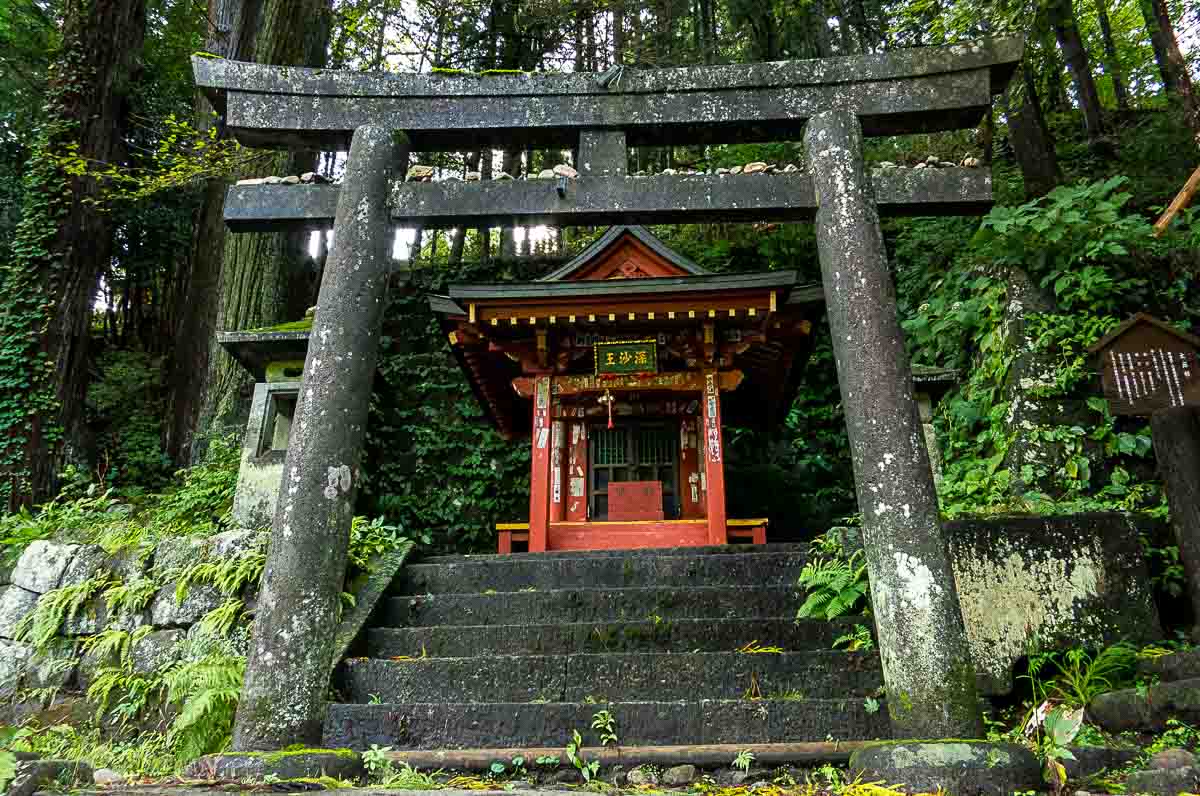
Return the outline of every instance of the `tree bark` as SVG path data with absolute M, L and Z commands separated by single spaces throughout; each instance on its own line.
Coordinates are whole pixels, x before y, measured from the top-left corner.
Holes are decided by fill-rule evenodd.
M 1030 199 L 1048 193 L 1058 185 L 1060 177 L 1053 140 L 1044 120 L 1036 89 L 1036 82 L 1030 65 L 1026 59 L 1022 64 L 1021 109 L 1010 117 L 1010 135 L 1014 153 L 1023 177 L 1026 198 Z
M 267 326 L 286 320 L 290 278 L 308 262 L 308 232 L 285 233 L 244 233 L 224 236 L 217 306 L 210 309 L 215 315 L 215 329 L 232 331 Z M 261 63 L 318 67 L 325 63 L 331 18 L 331 0 L 264 0 L 255 43 L 255 61 Z M 209 434 L 240 433 L 254 379 L 211 338 L 204 410 L 201 415 L 200 428 Z M 316 168 L 317 152 L 263 153 L 253 176 L 298 174 Z
M 1147 25 L 1167 94 L 1179 103 L 1199 145 L 1200 143 L 1200 99 L 1196 95 L 1185 60 L 1180 49 L 1168 8 L 1165 0 L 1140 0 L 1139 5 Z
M 1170 516 L 1188 586 L 1188 594 L 1193 610 L 1193 622 L 1200 625 L 1200 411 L 1194 408 L 1175 408 L 1155 412 L 1151 418 L 1152 436 L 1160 473 L 1164 479 L 1170 512 Z
M 222 177 L 206 180 L 200 205 L 194 217 L 192 245 L 172 299 L 178 321 L 174 333 L 174 345 L 167 369 L 167 404 L 164 428 L 164 451 L 177 466 L 189 465 L 195 432 L 207 395 L 207 380 L 195 376 L 208 373 L 220 297 L 220 279 L 225 237 L 223 210 L 228 181 Z M 235 60 L 251 60 L 262 0 L 208 0 L 209 23 L 205 44 L 206 51 Z M 206 133 L 215 122 L 213 109 L 204 95 L 197 91 L 195 103 L 195 124 L 198 131 Z
M 1105 0 L 1095 0 L 1105 54 L 1104 63 L 1105 69 L 1113 81 L 1114 94 L 1118 109 L 1126 112 L 1130 108 L 1129 96 L 1125 81 L 1124 74 L 1113 37 Z
M 1055 34 L 1077 91 L 1079 104 L 1084 116 L 1086 132 L 1091 145 L 1098 145 L 1103 135 L 1103 124 L 1100 101 L 1091 70 L 1088 55 L 1074 17 L 1073 0 L 1053 0 L 1049 7 L 1051 19 Z
M 22 372 L 2 374 L 5 384 L 15 392 L 6 398 L 4 438 L 4 471 L 9 508 L 41 501 L 53 495 L 56 476 L 67 460 L 87 464 L 88 445 L 83 406 L 88 385 L 91 327 L 99 275 L 107 268 L 113 246 L 113 220 L 100 204 L 101 184 L 90 176 L 67 175 L 62 168 L 45 162 L 76 146 L 79 157 L 104 164 L 120 164 L 125 158 L 124 139 L 128 118 L 128 92 L 136 83 L 146 24 L 145 0 L 67 0 L 62 7 L 61 48 L 51 68 L 46 117 L 53 124 L 35 156 L 43 161 L 41 170 L 30 167 L 28 179 L 46 175 L 53 184 L 27 184 L 17 237 L 36 236 L 36 252 L 14 246 L 12 260 L 17 272 L 0 275 L 0 336 L 10 348 L 7 358 L 23 357 L 23 363 L 5 365 Z

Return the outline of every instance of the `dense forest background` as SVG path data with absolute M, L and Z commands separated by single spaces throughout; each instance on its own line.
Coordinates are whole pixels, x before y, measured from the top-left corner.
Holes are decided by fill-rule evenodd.
M 243 431 L 251 378 L 215 342 L 216 331 L 261 328 L 299 319 L 314 302 L 326 248 L 325 234 L 226 234 L 220 221 L 225 190 L 235 179 L 316 171 L 339 178 L 338 153 L 253 151 L 222 138 L 218 118 L 192 85 L 189 58 L 196 52 L 264 63 L 394 71 L 600 71 L 616 63 L 638 68 L 859 54 L 1011 33 L 1026 35 L 1026 60 L 984 124 L 972 132 L 871 140 L 867 157 L 876 165 L 975 160 L 993 169 L 998 207 L 985 219 L 893 219 L 884 223 L 913 362 L 956 369 L 959 383 L 939 405 L 937 423 L 945 460 L 942 496 L 945 513 L 1122 509 L 1166 513 L 1145 423 L 1110 416 L 1085 348 L 1132 311 L 1150 311 L 1195 332 L 1200 324 L 1200 213 L 1183 212 L 1160 237 L 1150 225 L 1200 161 L 1200 103 L 1189 76 L 1200 61 L 1200 7 L 1183 0 L 648 0 L 207 0 L 8 0 L 0 6 L 0 484 L 9 511 L 75 495 L 95 483 L 134 503 L 175 487 L 177 472 L 213 454 L 223 467 L 237 466 L 226 440 Z M 588 244 L 602 229 L 461 229 L 443 233 L 402 231 L 397 248 L 410 277 L 395 285 L 373 403 L 365 489 L 359 510 L 440 548 L 492 549 L 491 523 L 526 515 L 528 452 L 487 428 L 426 308 L 425 295 L 453 280 L 528 278 Z M 856 511 L 828 331 L 820 327 L 817 350 L 785 427 L 770 435 L 730 430 L 730 513 L 772 517 L 775 533 L 787 537 L 816 532 Z M 794 268 L 819 281 L 811 224 L 706 224 L 654 228 L 669 243 L 715 271 Z M 804 163 L 797 143 L 632 150 L 631 170 L 710 169 L 755 161 Z M 456 152 L 430 162 L 442 177 L 474 171 L 520 176 L 571 159 L 569 151 Z

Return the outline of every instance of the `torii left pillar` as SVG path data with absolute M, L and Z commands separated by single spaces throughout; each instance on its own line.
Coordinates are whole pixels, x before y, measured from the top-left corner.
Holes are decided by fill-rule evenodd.
M 388 178 L 402 156 L 397 133 L 378 125 L 365 125 L 354 132 L 335 216 L 334 244 L 324 271 L 275 516 L 232 744 L 237 751 L 274 750 L 297 744 L 320 745 L 354 502 L 360 478 L 359 468 L 387 289 L 391 226 L 387 208 Z

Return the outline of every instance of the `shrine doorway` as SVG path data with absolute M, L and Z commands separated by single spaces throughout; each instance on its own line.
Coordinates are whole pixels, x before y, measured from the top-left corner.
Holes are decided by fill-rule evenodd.
M 588 433 L 589 443 L 590 506 L 589 517 L 598 521 L 609 521 L 610 485 L 632 482 L 658 482 L 661 486 L 661 505 L 657 507 L 661 515 L 640 517 L 636 519 L 676 519 L 680 517 L 679 485 L 679 431 L 675 425 L 660 421 L 620 422 L 612 428 L 599 424 L 591 426 Z

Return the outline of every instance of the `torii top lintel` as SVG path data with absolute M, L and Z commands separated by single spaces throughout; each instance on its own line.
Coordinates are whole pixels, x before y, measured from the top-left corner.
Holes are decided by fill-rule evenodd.
M 224 116 L 227 129 L 242 143 L 259 147 L 345 148 L 354 129 L 366 123 L 385 124 L 408 134 L 413 151 L 467 150 L 481 146 L 561 148 L 578 147 L 581 130 L 622 131 L 629 146 L 796 140 L 809 116 L 831 107 L 854 110 L 868 135 L 889 135 L 959 129 L 977 124 L 1020 61 L 1024 40 L 1014 37 L 866 55 L 797 61 L 643 70 L 625 69 L 618 75 L 536 73 L 471 76 L 372 73 L 263 65 L 195 56 L 192 64 L 197 82 Z

